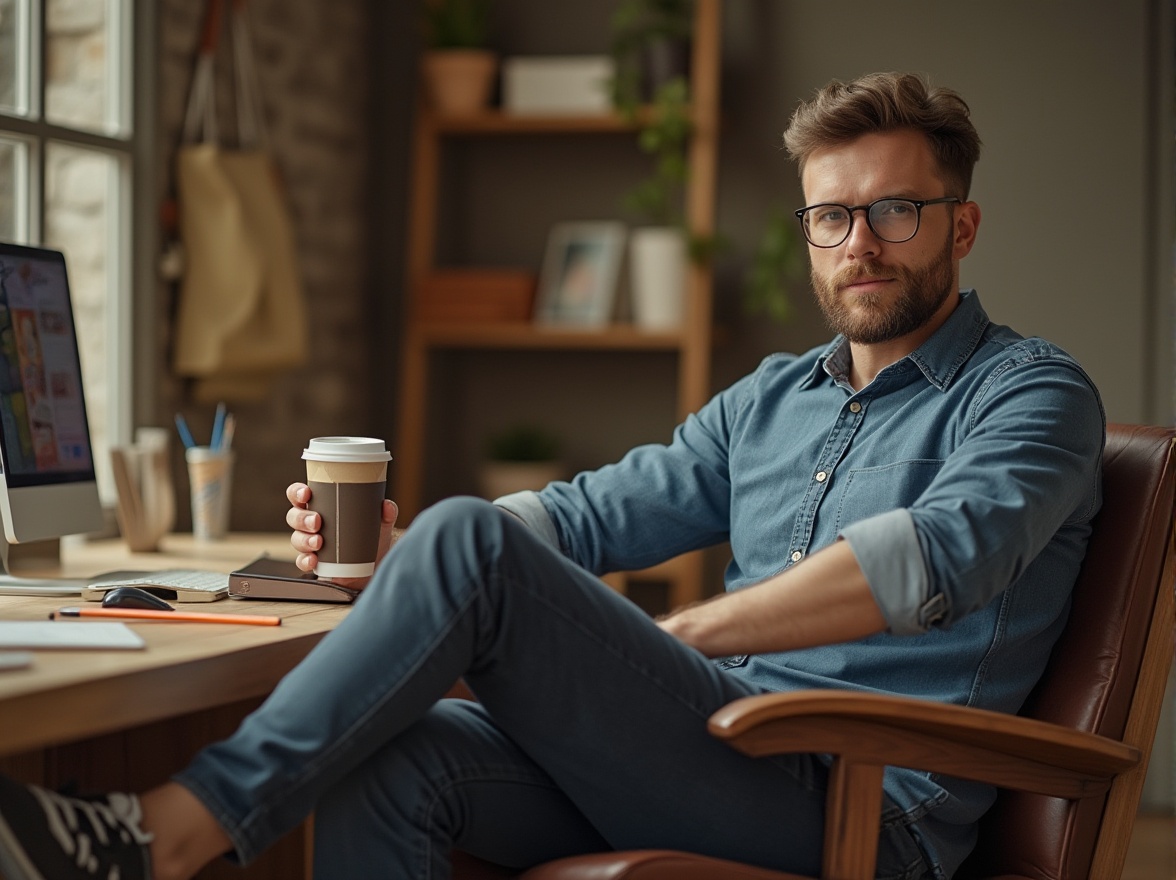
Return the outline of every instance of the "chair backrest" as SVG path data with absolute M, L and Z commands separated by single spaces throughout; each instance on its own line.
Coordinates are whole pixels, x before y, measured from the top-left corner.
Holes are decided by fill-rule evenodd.
M 1070 617 L 1042 678 L 1019 714 L 1125 741 L 1141 749 L 1145 758 L 1142 766 L 1119 778 L 1106 796 L 1070 801 L 1003 790 L 981 826 L 980 843 L 957 877 L 1018 877 L 1046 880 L 1119 877 L 1129 840 L 1172 659 L 1174 565 L 1172 551 L 1176 473 L 1173 446 L 1176 431 L 1154 427 L 1109 425 L 1103 464 L 1104 502 L 1096 520 L 1074 594 Z

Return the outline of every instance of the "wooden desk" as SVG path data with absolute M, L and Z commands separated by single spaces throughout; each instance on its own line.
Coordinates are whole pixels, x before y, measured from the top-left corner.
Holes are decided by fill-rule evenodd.
M 0 772 L 54 787 L 74 781 L 80 791 L 114 788 L 136 790 L 155 785 L 182 767 L 201 746 L 227 735 L 349 610 L 349 606 L 285 602 L 227 600 L 185 605 L 214 612 L 277 614 L 284 619 L 279 627 L 127 621 L 148 643 L 144 651 L 36 651 L 32 668 L 0 673 Z M 294 558 L 286 534 L 237 534 L 222 542 L 198 543 L 189 536 L 168 536 L 160 553 L 129 553 L 119 540 L 64 548 L 59 572 L 65 577 L 83 577 L 110 570 L 188 567 L 229 571 L 268 551 L 274 557 Z M 305 835 L 300 830 L 245 872 L 221 863 L 208 867 L 199 877 L 295 877 L 306 874 Z M 41 621 L 58 606 L 79 603 L 80 599 L 0 596 L 0 619 Z M 17 574 L 51 574 L 30 569 Z

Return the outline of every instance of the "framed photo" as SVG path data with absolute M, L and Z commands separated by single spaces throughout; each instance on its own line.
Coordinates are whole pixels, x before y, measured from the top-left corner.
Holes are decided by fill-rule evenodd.
M 536 319 L 541 324 L 591 327 L 607 325 L 613 310 L 626 232 L 624 224 L 617 222 L 558 223 L 552 229 L 548 237 L 539 283 Z

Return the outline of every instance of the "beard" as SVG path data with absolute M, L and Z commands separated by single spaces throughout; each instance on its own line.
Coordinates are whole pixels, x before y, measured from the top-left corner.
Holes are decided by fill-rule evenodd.
M 915 268 L 903 266 L 885 266 L 875 261 L 864 262 L 845 269 L 831 277 L 820 277 L 814 267 L 810 274 L 817 300 L 828 326 L 854 344 L 877 344 L 899 338 L 920 329 L 934 316 L 950 294 L 954 285 L 954 275 L 951 257 L 952 243 L 950 236 L 944 249 L 926 265 Z M 845 285 L 874 278 L 893 278 L 900 284 L 897 298 L 891 293 L 856 294 L 850 299 L 840 292 Z

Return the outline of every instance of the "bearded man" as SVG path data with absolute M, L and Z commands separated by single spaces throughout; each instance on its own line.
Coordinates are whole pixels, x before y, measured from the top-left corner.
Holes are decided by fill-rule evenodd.
M 709 714 L 737 697 L 802 688 L 862 689 L 1015 713 L 1037 679 L 1060 631 L 1100 497 L 1099 478 L 1105 421 L 1096 389 L 1078 364 L 1055 346 L 990 321 L 974 291 L 959 291 L 959 264 L 975 243 L 981 212 L 968 193 L 981 144 L 962 98 L 912 75 L 882 74 L 829 85 L 796 111 L 784 140 L 799 166 L 807 206 L 797 212 L 810 248 L 813 287 L 837 337 L 806 354 L 775 354 L 680 425 L 669 444 L 637 447 L 616 464 L 498 502 L 446 499 L 398 532 L 392 501 L 384 509 L 386 553 L 354 608 L 232 737 L 203 751 L 171 782 L 142 796 L 108 795 L 88 802 L 7 782 L 0 785 L 0 871 L 12 878 L 88 876 L 70 860 L 83 844 L 90 864 L 129 877 L 186 878 L 221 852 L 248 861 L 314 810 L 316 877 L 447 877 L 453 847 L 517 869 L 565 855 L 620 848 L 680 849 L 814 876 L 820 866 L 828 762 L 821 754 L 747 758 L 707 734 Z M 894 767 L 886 771 L 877 877 L 948 878 L 974 846 L 977 822 L 995 797 L 984 785 Z M 603 572 L 641 568 L 728 539 L 733 552 L 721 595 L 654 621 L 596 579 Z M 302 569 L 312 569 L 322 542 L 306 484 L 294 483 L 287 520 Z M 479 702 L 438 699 L 462 676 Z

